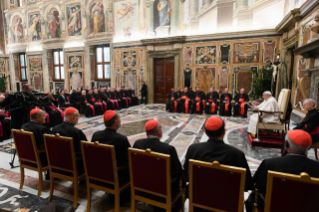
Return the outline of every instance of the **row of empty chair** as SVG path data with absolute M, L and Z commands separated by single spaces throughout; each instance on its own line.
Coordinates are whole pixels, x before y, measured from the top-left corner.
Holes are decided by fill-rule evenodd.
M 45 144 L 43 148 L 37 148 L 33 133 L 20 130 L 12 130 L 15 143 L 20 162 L 21 176 L 20 190 L 24 183 L 24 168 L 30 169 L 39 172 L 39 186 L 38 197 L 42 193 L 42 172 L 50 170 L 50 201 L 53 195 L 55 178 L 74 182 L 74 209 L 77 205 L 78 187 L 79 181 L 86 179 L 87 193 L 87 211 L 90 212 L 91 202 L 91 189 L 97 189 L 115 195 L 115 212 L 120 211 L 120 194 L 125 190 L 131 188 L 131 211 L 136 211 L 136 200 L 171 211 L 174 204 L 181 198 L 184 210 L 185 188 L 180 187 L 178 191 L 172 191 L 171 184 L 170 164 L 170 156 L 146 150 L 129 149 L 129 165 L 130 179 L 122 178 L 118 174 L 122 169 L 116 167 L 114 146 L 84 141 L 81 141 L 82 155 L 74 154 L 73 138 L 44 134 Z M 246 169 L 221 165 L 216 160 L 212 163 L 189 160 L 189 211 L 244 211 L 244 192 Z M 319 202 L 317 198 L 319 194 L 319 179 L 309 177 L 308 173 L 301 173 L 300 176 L 269 171 L 268 175 L 265 211 L 319 211 Z M 48 163 L 41 164 L 40 156 L 46 152 Z

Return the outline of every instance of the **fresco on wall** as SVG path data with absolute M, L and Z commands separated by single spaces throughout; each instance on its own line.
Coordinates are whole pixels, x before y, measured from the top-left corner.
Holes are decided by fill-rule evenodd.
M 82 30 L 81 15 L 81 6 L 79 5 L 71 5 L 73 6 L 68 6 L 66 10 L 67 12 L 67 25 L 68 35 L 71 36 L 82 35 L 81 30 Z
M 13 43 L 22 43 L 23 41 L 24 34 L 23 31 L 22 20 L 20 16 L 16 16 L 13 18 L 12 25 L 13 41 Z
M 138 16 L 138 0 L 130 0 L 128 1 L 118 1 L 114 3 L 115 13 L 115 30 L 116 36 L 114 36 L 118 39 L 123 39 L 138 36 L 139 26 L 138 21 L 139 23 Z
M 136 51 L 130 51 L 128 52 L 123 52 L 123 67 L 135 67 L 137 62 L 137 58 L 136 60 L 137 55 Z
M 5 72 L 5 60 L 4 59 L 0 59 L 0 72 Z
M 276 53 L 276 41 L 266 41 L 262 43 L 264 44 L 263 54 L 263 62 L 266 63 L 270 62 L 274 62 L 274 60 Z
M 196 47 L 196 64 L 215 64 L 216 62 L 216 46 L 199 46 L 201 47 Z
M 192 52 L 193 48 L 191 47 L 184 47 L 183 50 L 183 64 L 187 66 L 192 65 Z
M 124 86 L 127 88 L 131 87 L 134 90 L 136 90 L 137 84 L 137 71 L 135 70 L 125 70 L 123 71 L 124 79 Z
M 250 63 L 259 62 L 259 49 L 260 43 L 258 42 L 252 43 L 248 42 L 246 43 L 235 43 L 234 46 L 234 59 L 233 63 Z
M 215 68 L 196 68 L 195 74 L 196 74 L 195 78 L 196 82 L 195 87 L 196 87 L 200 88 L 198 89 L 206 93 L 207 92 L 208 92 L 211 87 L 215 87 Z
M 90 8 L 90 33 L 93 35 L 95 35 L 100 32 L 105 32 L 105 21 L 104 8 L 103 4 L 101 2 L 97 2 L 93 4 L 92 4 Z
M 83 67 L 83 56 L 81 55 L 70 55 L 72 56 L 68 56 L 68 69 L 82 69 Z
M 30 72 L 41 72 L 42 70 L 42 58 L 29 58 L 30 70 Z
M 230 44 L 223 44 L 221 45 L 220 46 L 220 63 L 223 64 L 229 64 L 230 62 L 230 52 L 231 54 L 230 50 L 231 46 Z
M 69 73 L 70 91 L 71 90 L 83 87 L 84 83 L 83 85 L 83 72 L 73 71 L 75 72 L 71 71 Z
M 42 35 L 41 29 L 40 14 L 38 13 L 36 14 L 31 14 L 29 15 L 29 19 L 28 34 L 31 40 L 32 41 L 36 41 L 41 39 Z
M 295 101 L 294 103 L 295 107 L 299 108 L 300 110 L 302 107 L 302 102 L 304 98 L 301 90 L 305 91 L 307 88 L 305 85 L 305 83 L 307 80 L 303 80 L 305 71 L 304 73 L 301 71 L 306 69 L 306 59 L 302 58 L 300 60 L 300 56 L 298 56 L 299 59 L 297 65 L 297 73 L 296 84 Z M 306 86 L 308 86 L 310 90 L 310 83 Z M 302 81 L 304 81 L 304 83 L 301 84 Z M 304 92 L 303 92 L 304 94 L 306 93 Z
M 59 13 L 56 8 L 52 8 L 49 12 L 47 16 L 47 37 L 52 39 L 55 38 L 60 38 L 60 24 Z
M 219 92 L 221 92 L 225 90 L 225 88 L 229 88 L 229 80 L 230 72 L 229 67 L 220 67 L 219 72 L 218 79 L 218 83 L 219 81 L 218 86 Z
M 171 20 L 172 12 L 173 12 L 172 7 L 172 3 L 175 1 L 173 0 L 155 0 L 154 5 L 154 9 L 153 13 L 154 13 L 153 19 L 153 23 L 154 31 L 157 35 L 165 34 L 168 35 L 170 31 Z
M 43 80 L 43 73 L 41 72 L 32 72 L 31 74 L 30 72 L 31 84 L 33 86 L 34 90 L 39 91 L 44 91 Z

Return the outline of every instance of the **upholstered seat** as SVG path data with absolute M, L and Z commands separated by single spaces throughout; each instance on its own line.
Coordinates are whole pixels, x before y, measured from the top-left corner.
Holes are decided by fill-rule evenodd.
M 41 160 L 40 153 L 45 155 L 45 150 L 41 149 L 41 150 L 37 147 L 34 136 L 33 132 L 29 132 L 21 130 L 18 130 L 12 129 L 12 133 L 18 157 L 19 157 L 21 177 L 20 182 L 20 189 L 24 188 L 23 187 L 25 174 L 24 171 L 25 168 L 30 170 L 37 171 L 39 175 L 39 183 L 38 194 L 36 195 L 40 196 L 42 191 L 43 177 L 43 172 L 44 172 L 49 169 L 49 168 L 48 164 L 46 160 Z

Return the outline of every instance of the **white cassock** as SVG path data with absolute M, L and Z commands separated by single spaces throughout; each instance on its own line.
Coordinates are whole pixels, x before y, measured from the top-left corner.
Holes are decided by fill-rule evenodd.
M 280 111 L 279 105 L 274 97 L 270 97 L 268 100 L 264 100 L 261 104 L 256 107 L 260 109 L 259 110 L 272 112 L 276 111 Z M 247 132 L 253 134 L 253 136 L 256 135 L 258 118 L 258 113 L 251 115 L 250 117 L 248 129 Z M 272 115 L 264 113 L 263 114 L 262 119 L 263 117 L 263 122 L 279 122 L 280 120 L 278 116 L 280 114 Z

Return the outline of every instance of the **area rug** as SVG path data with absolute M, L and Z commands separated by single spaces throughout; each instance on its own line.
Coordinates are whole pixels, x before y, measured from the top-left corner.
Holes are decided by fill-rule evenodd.
M 279 134 L 279 137 L 277 133 L 271 133 L 271 136 L 276 137 L 278 137 L 278 139 L 272 138 L 267 137 L 266 133 L 261 133 L 260 137 L 260 141 L 254 141 L 255 137 L 254 138 L 251 134 L 247 133 L 247 135 L 249 142 L 250 146 L 257 146 L 261 147 L 276 148 L 280 149 L 282 148 L 283 140 L 282 134 Z

